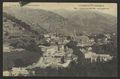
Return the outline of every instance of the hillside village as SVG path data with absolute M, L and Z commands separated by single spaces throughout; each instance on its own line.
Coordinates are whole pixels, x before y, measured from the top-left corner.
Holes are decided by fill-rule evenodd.
M 27 70 L 25 69 L 31 69 L 39 67 L 42 68 L 52 67 L 53 68 L 63 67 L 64 68 L 69 67 L 70 63 L 74 61 L 75 62 L 77 63 L 79 61 L 78 58 L 79 56 L 75 54 L 74 54 L 73 50 L 74 46 L 75 44 L 77 48 L 78 47 L 81 52 L 77 52 L 83 54 L 84 56 L 84 60 L 85 60 L 92 63 L 97 62 L 107 62 L 111 60 L 115 56 L 113 56 L 109 54 L 107 54 L 103 53 L 105 54 L 100 53 L 102 54 L 97 54 L 97 52 L 93 52 L 92 50 L 93 50 L 92 46 L 96 44 L 100 44 L 99 45 L 110 43 L 112 41 L 108 41 L 112 38 L 109 36 L 104 35 L 107 37 L 101 39 L 97 39 L 98 42 L 95 42 L 94 38 L 89 38 L 89 36 L 85 35 L 80 36 L 80 37 L 78 36 L 74 37 L 70 37 L 72 38 L 65 36 L 60 36 L 49 34 L 44 34 L 43 37 L 44 37 L 44 41 L 48 42 L 45 45 L 44 42 L 40 43 L 38 46 L 43 52 L 43 54 L 37 62 L 23 69 Z M 20 48 L 16 48 L 9 46 L 4 46 L 3 49 L 4 52 L 8 52 L 12 53 L 12 51 L 23 51 L 26 49 Z M 73 47 L 69 48 L 70 47 L 66 45 L 72 42 L 70 41 L 75 41 L 76 43 L 77 44 L 73 43 L 74 45 L 71 44 Z M 98 40 L 102 40 L 101 42 Z M 14 71 L 13 69 L 13 74 L 14 72 Z M 22 72 L 22 70 L 19 71 Z M 79 40 L 78 39 L 78 38 L 79 37 Z M 12 68 L 14 69 L 14 67 Z
M 12 53 L 13 54 L 15 55 L 13 56 L 22 55 L 18 53 L 27 53 L 32 51 L 32 55 L 30 57 L 35 53 L 38 57 L 35 62 L 31 62 L 29 58 L 19 58 L 21 62 L 16 66 L 16 62 L 14 61 L 18 59 L 14 59 L 10 61 L 10 65 L 8 65 L 9 63 L 5 64 L 5 68 L 3 72 L 3 75 L 6 76 L 35 76 L 37 71 L 36 68 L 45 69 L 49 68 L 56 69 L 56 70 L 60 68 L 65 69 L 71 67 L 71 64 L 74 63 L 79 66 L 83 65 L 81 64 L 91 63 L 89 64 L 104 63 L 108 63 L 110 62 L 117 57 L 115 51 L 117 47 L 112 46 L 115 45 L 116 45 L 116 33 L 104 33 L 96 34 L 84 32 L 82 33 L 77 33 L 75 29 L 74 32 L 75 33 L 69 34 L 59 33 L 55 31 L 51 32 L 39 33 L 38 31 L 34 30 L 27 24 L 26 23 L 19 20 L 18 19 L 16 23 L 16 19 L 12 17 L 6 18 L 8 17 L 4 17 L 3 40 L 4 38 L 3 49 L 3 54 L 12 57 Z M 24 66 L 22 63 L 23 63 L 27 63 L 25 62 L 25 59 L 27 59 L 26 61 L 31 63 Z M 6 56 L 6 61 L 10 60 L 7 57 Z M 33 61 L 35 58 L 31 58 Z M 23 23 L 23 25 L 19 25 L 22 23 Z M 23 27 L 26 25 L 28 27 Z M 20 64 L 22 66 L 18 66 Z

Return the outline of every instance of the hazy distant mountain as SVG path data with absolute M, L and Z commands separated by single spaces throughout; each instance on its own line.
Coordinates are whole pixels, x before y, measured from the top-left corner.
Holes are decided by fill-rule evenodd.
M 55 12 L 68 19 L 76 24 L 80 27 L 81 31 L 84 30 L 82 31 L 95 32 L 116 32 L 117 28 L 117 17 L 116 17 L 112 15 L 107 14 L 95 11 L 85 10 L 72 10 L 74 11 L 66 10 L 56 10 Z
M 66 34 L 64 33 L 69 34 L 74 33 L 74 31 L 79 32 L 80 32 L 84 31 L 93 33 L 110 32 L 115 32 L 117 27 L 116 17 L 109 15 L 97 12 L 91 11 L 69 11 L 65 10 L 56 12 L 48 11 L 44 10 L 32 9 L 21 7 L 23 8 L 5 8 L 4 11 L 5 12 L 17 18 L 30 25 L 31 25 L 31 29 L 35 30 L 39 32 L 39 31 L 41 28 L 41 27 L 47 31 L 48 32 L 56 32 Z

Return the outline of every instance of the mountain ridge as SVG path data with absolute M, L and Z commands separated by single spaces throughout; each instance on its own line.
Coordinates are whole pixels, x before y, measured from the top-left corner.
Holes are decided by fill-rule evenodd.
M 58 12 L 54 12 L 40 9 L 41 10 L 34 9 L 36 10 L 32 9 L 24 8 L 18 9 L 16 8 L 15 10 L 11 9 L 7 9 L 3 11 L 8 12 L 6 13 L 10 14 L 20 19 L 28 24 L 35 27 L 32 27 L 32 29 L 39 31 L 40 27 L 41 27 L 50 32 L 56 32 L 66 34 L 68 33 L 73 34 L 75 30 L 77 33 L 85 31 L 89 33 L 92 32 L 98 33 L 111 32 L 116 32 L 116 30 L 117 26 L 113 26 L 118 24 L 115 23 L 117 23 L 116 21 L 116 17 L 113 18 L 114 17 L 106 14 L 105 15 L 102 13 L 97 13 L 93 11 L 64 11 L 65 13 L 64 15 Z M 13 10 L 10 12 L 8 11 Z M 67 14 L 67 18 L 66 16 Z M 111 16 L 112 18 L 111 20 Z

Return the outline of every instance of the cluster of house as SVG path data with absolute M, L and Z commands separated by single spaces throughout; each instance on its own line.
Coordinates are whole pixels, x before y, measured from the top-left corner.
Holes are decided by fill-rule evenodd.
M 77 57 L 79 56 L 75 56 L 73 53 L 73 49 L 71 49 L 65 46 L 66 44 L 70 42 L 71 41 L 67 39 L 64 37 L 60 37 L 62 38 L 52 35 L 50 36 L 49 34 L 45 34 L 44 36 L 46 41 L 50 43 L 50 46 L 39 45 L 39 46 L 43 52 L 44 52 L 42 57 L 40 58 L 38 62 L 33 64 L 31 67 L 32 68 L 38 67 L 45 68 L 50 66 L 53 67 L 57 68 L 58 67 L 68 67 L 71 61 L 77 61 Z M 87 60 L 90 60 L 92 62 L 98 62 L 98 61 L 102 62 L 106 62 L 110 60 L 112 60 L 113 57 L 108 54 L 98 54 L 94 52 L 92 52 L 92 45 L 96 44 L 95 43 L 94 39 L 93 38 L 89 39 L 89 37 L 85 36 L 82 36 L 75 38 L 72 40 L 77 41 L 77 46 L 81 47 L 80 48 L 80 51 L 84 54 L 84 58 Z
M 86 36 L 81 36 L 77 37 L 77 39 L 75 40 L 79 41 L 77 45 L 79 48 L 80 46 L 80 51 L 84 54 L 84 58 L 87 60 L 90 60 L 92 62 L 90 63 L 95 62 L 106 62 L 110 60 L 112 60 L 113 56 L 112 56 L 108 54 L 103 53 L 105 54 L 98 54 L 92 51 L 92 46 L 95 44 L 101 45 L 106 44 L 112 42 L 110 41 L 111 39 L 111 35 L 109 34 L 104 34 L 104 37 L 102 38 L 97 38 L 97 42 L 95 42 L 95 38 L 90 38 Z
M 75 62 L 77 59 L 77 55 L 76 57 L 73 53 L 73 50 L 65 46 L 70 40 L 68 40 L 64 37 L 62 38 L 55 36 L 52 35 L 52 36 L 46 34 L 45 36 L 44 34 L 45 39 L 49 44 L 50 42 L 50 46 L 46 46 L 41 44 L 40 46 L 39 44 L 39 48 L 42 49 L 40 50 L 44 52 L 42 56 L 42 58 L 41 56 L 38 62 L 33 64 L 33 65 L 27 67 L 30 69 L 37 67 L 43 68 L 50 67 L 58 68 L 59 67 L 64 67 L 64 68 L 69 66 L 70 63 L 72 63 L 70 62 L 74 60 Z
M 39 46 L 43 52 L 44 52 L 42 56 L 37 63 L 33 64 L 31 68 L 38 67 L 44 68 L 48 67 L 52 67 L 56 68 L 61 67 L 68 67 L 71 61 L 76 59 L 75 55 L 73 58 L 73 50 L 64 46 L 65 45 L 59 44 L 61 45 L 57 45 L 45 46 L 39 45 L 41 46 Z
M 112 56 L 108 54 L 98 54 L 92 51 L 92 47 L 89 47 L 88 45 L 87 50 L 83 48 L 80 48 L 80 52 L 81 50 L 82 52 L 83 53 L 86 60 L 90 60 L 92 62 L 90 63 L 97 62 L 106 62 L 112 60 L 113 56 Z
M 28 76 L 31 72 L 31 74 L 35 75 L 35 72 L 30 70 L 30 71 L 26 69 L 30 69 L 38 67 L 42 68 L 51 67 L 57 68 L 60 67 L 66 68 L 67 67 L 70 65 L 71 61 L 78 61 L 78 56 L 77 56 L 73 53 L 73 49 L 69 48 L 66 46 L 65 45 L 70 42 L 70 39 L 68 39 L 64 36 L 61 37 L 53 35 L 45 34 L 44 35 L 45 41 L 46 41 L 51 44 L 48 46 L 43 45 L 41 44 L 39 45 L 40 49 L 44 52 L 42 56 L 43 57 L 40 57 L 39 61 L 25 68 L 14 68 L 13 66 L 12 70 L 8 71 L 4 71 L 3 74 L 5 76 L 12 76 L 10 75 L 15 76 L 21 75 Z M 77 45 L 82 53 L 83 53 L 85 60 L 90 60 L 91 63 L 96 62 L 106 62 L 110 60 L 112 60 L 113 56 L 111 56 L 108 54 L 98 54 L 92 51 L 92 45 L 94 45 L 96 43 L 94 38 L 90 38 L 87 36 L 78 36 L 76 37 L 75 37 L 71 40 L 77 41 Z M 3 46 L 5 47 L 3 51 L 6 52 L 4 51 L 10 52 L 10 50 L 8 46 Z M 106 35 L 105 41 L 106 40 L 108 43 L 108 39 L 112 39 L 108 36 L 110 35 Z M 23 49 L 14 49 L 17 51 L 21 51 L 25 49 Z
M 11 46 L 8 44 L 3 44 L 3 52 L 5 53 L 7 53 L 5 52 L 10 53 L 14 51 L 24 51 L 24 49 L 22 48 L 15 48 Z
M 46 46 L 40 45 L 39 46 L 42 50 L 44 52 L 43 54 L 43 58 L 39 60 L 42 62 L 44 62 L 44 66 L 46 63 L 46 66 L 51 66 L 56 64 L 56 66 L 61 63 L 64 64 L 65 62 L 66 59 L 72 60 L 72 56 L 74 60 L 77 60 L 77 56 L 73 57 L 74 56 L 73 51 L 73 50 L 67 47 L 65 47 L 65 44 L 69 43 L 71 41 L 65 38 L 67 37 L 63 36 L 61 37 L 53 35 L 45 34 L 44 37 L 46 41 L 50 43 L 50 46 Z M 71 40 L 77 41 L 77 46 L 81 47 L 80 48 L 80 50 L 84 55 L 85 59 L 87 59 L 91 61 L 92 62 L 96 62 L 100 61 L 101 62 L 105 62 L 111 60 L 112 60 L 113 57 L 108 54 L 98 54 L 94 52 L 92 52 L 92 45 L 94 45 L 96 43 L 94 38 L 89 38 L 88 36 L 82 35 L 84 36 L 79 36 L 73 37 L 73 39 Z M 104 42 L 109 42 L 108 39 L 112 39 L 111 38 L 109 34 L 104 35 L 107 37 L 105 39 L 104 37 Z M 63 63 L 62 58 L 64 61 L 64 63 Z M 99 42 L 99 39 L 98 40 Z M 68 57 L 65 57 L 66 56 Z
M 31 75 L 29 76 L 33 75 L 34 76 L 35 75 L 35 71 L 28 70 L 24 67 L 13 67 L 11 70 L 3 71 L 3 76 L 28 76 Z

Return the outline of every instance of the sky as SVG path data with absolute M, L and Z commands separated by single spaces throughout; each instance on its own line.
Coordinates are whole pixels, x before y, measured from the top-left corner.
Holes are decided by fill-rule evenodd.
M 115 16 L 117 16 L 117 3 L 48 3 L 42 2 L 38 3 L 32 2 L 28 4 L 22 7 L 25 7 L 35 9 L 43 9 L 52 11 L 59 10 L 90 10 L 97 11 L 108 14 Z M 9 7 L 7 8 L 12 7 L 20 8 L 20 6 L 18 2 L 4 2 L 3 5 L 3 11 L 4 9 L 4 8 Z

